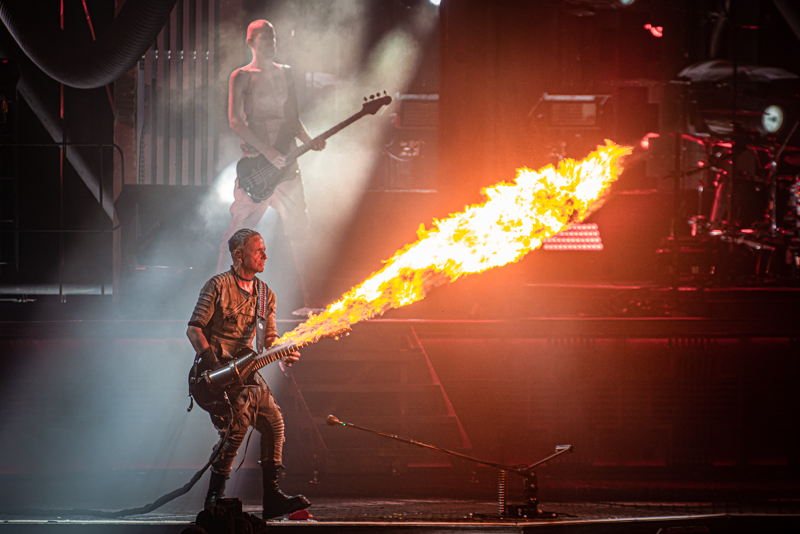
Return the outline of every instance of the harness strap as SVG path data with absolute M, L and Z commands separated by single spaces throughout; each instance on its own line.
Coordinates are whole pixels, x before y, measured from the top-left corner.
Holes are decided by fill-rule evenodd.
M 258 290 L 257 315 L 256 350 L 259 353 L 263 352 L 266 330 L 267 284 L 256 278 L 257 282 Z

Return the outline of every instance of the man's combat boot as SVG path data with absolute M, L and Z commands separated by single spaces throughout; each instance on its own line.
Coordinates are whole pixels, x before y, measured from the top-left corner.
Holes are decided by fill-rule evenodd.
M 225 486 L 228 478 L 227 476 L 216 473 L 212 471 L 208 491 L 205 500 L 204 507 L 207 509 L 217 504 L 218 500 L 224 497 Z
M 265 520 L 285 515 L 300 510 L 304 509 L 310 506 L 310 502 L 302 495 L 294 496 L 286 496 L 278 487 L 278 474 L 279 468 L 274 465 L 268 465 L 261 463 L 263 479 L 263 510 L 262 517 Z

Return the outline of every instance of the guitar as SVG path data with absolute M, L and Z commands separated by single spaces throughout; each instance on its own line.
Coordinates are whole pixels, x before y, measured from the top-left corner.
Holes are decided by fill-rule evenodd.
M 293 165 L 299 157 L 306 153 L 319 140 L 325 140 L 366 115 L 374 115 L 382 106 L 387 105 L 393 100 L 390 96 L 378 97 L 374 95 L 362 105 L 362 110 L 336 125 L 307 143 L 293 149 L 289 150 L 289 144 L 295 139 L 293 135 L 280 136 L 273 147 L 285 156 L 286 166 L 280 169 L 271 164 L 263 154 L 253 157 L 244 157 L 238 162 L 236 170 L 239 184 L 251 198 L 254 202 L 262 202 L 271 196 L 279 184 L 295 177 L 297 173 L 297 166 Z
M 213 368 L 211 363 L 201 358 L 192 367 L 189 374 L 189 389 L 194 400 L 201 408 L 213 415 L 226 416 L 230 414 L 230 405 L 228 393 L 242 386 L 255 372 L 263 367 L 284 357 L 309 344 L 305 343 L 296 344 L 290 343 L 285 343 L 269 348 L 260 355 L 248 346 L 239 350 L 231 361 L 217 368 Z M 340 332 L 322 337 L 333 337 L 337 340 L 340 335 L 349 335 L 349 329 Z

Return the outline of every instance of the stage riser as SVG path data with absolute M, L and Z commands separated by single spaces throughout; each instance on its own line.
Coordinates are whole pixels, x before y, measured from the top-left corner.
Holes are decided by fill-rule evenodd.
M 476 451 L 508 463 L 529 462 L 561 443 L 574 444 L 576 453 L 560 458 L 558 462 L 598 466 L 673 466 L 677 465 L 722 466 L 794 465 L 800 461 L 800 429 L 794 413 L 800 404 L 798 346 L 791 338 L 755 338 L 611 339 L 605 338 L 549 339 L 421 339 Z
M 357 430 L 324 426 L 323 419 L 329 412 L 357 424 L 450 448 L 461 449 L 457 425 L 443 398 L 446 393 L 476 456 L 503 463 L 529 462 L 549 454 L 556 444 L 574 444 L 576 453 L 561 457 L 557 462 L 579 466 L 791 466 L 800 463 L 800 432 L 795 412 L 800 405 L 798 343 L 782 322 L 730 322 L 690 320 L 533 320 L 496 322 L 375 321 L 356 325 L 352 336 L 338 341 L 326 340 L 305 349 L 295 376 L 304 404 L 291 395 L 292 386 L 273 365 L 264 369 L 287 413 L 289 467 L 310 473 L 323 465 L 317 431 L 330 450 L 401 450 L 396 443 Z M 203 465 L 216 438 L 206 414 L 197 408 L 187 415 L 186 375 L 193 353 L 182 335 L 185 324 L 115 325 L 131 337 L 104 336 L 95 328 L 93 337 L 0 339 L 3 370 L 0 406 L 2 418 L 0 472 L 9 473 L 194 468 Z M 394 381 L 381 362 L 394 372 L 402 350 L 408 357 L 405 378 Z M 356 373 L 359 358 L 382 379 L 370 384 L 371 373 Z M 37 325 L 38 331 L 63 332 L 65 324 Z M 416 449 L 408 445 L 407 465 L 419 464 Z M 441 385 L 435 384 L 421 354 L 423 349 Z M 325 382 L 338 360 L 346 370 Z M 419 348 L 408 349 L 408 336 L 411 331 L 419 340 Z M 252 447 L 245 466 L 253 466 L 258 454 Z M 368 363 L 369 347 L 375 347 L 376 360 Z M 347 383 L 345 378 L 357 375 L 359 381 Z M 365 466 L 380 464 L 364 458 Z

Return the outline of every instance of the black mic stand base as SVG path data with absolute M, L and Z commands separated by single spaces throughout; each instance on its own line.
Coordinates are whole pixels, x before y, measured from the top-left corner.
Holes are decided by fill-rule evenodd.
M 511 519 L 550 519 L 558 517 L 556 513 L 542 511 L 538 507 L 539 503 L 538 494 L 538 480 L 535 472 L 529 470 L 524 477 L 525 490 L 524 495 L 524 504 L 507 504 L 503 513 L 503 517 Z
M 525 491 L 523 504 L 505 504 L 504 485 L 504 477 L 501 476 L 500 497 L 500 509 L 498 515 L 482 514 L 474 514 L 473 517 L 481 519 L 506 519 L 510 520 L 531 519 L 554 519 L 558 517 L 558 513 L 543 511 L 539 509 L 538 488 L 538 481 L 536 473 L 532 471 L 528 471 L 524 476 Z

